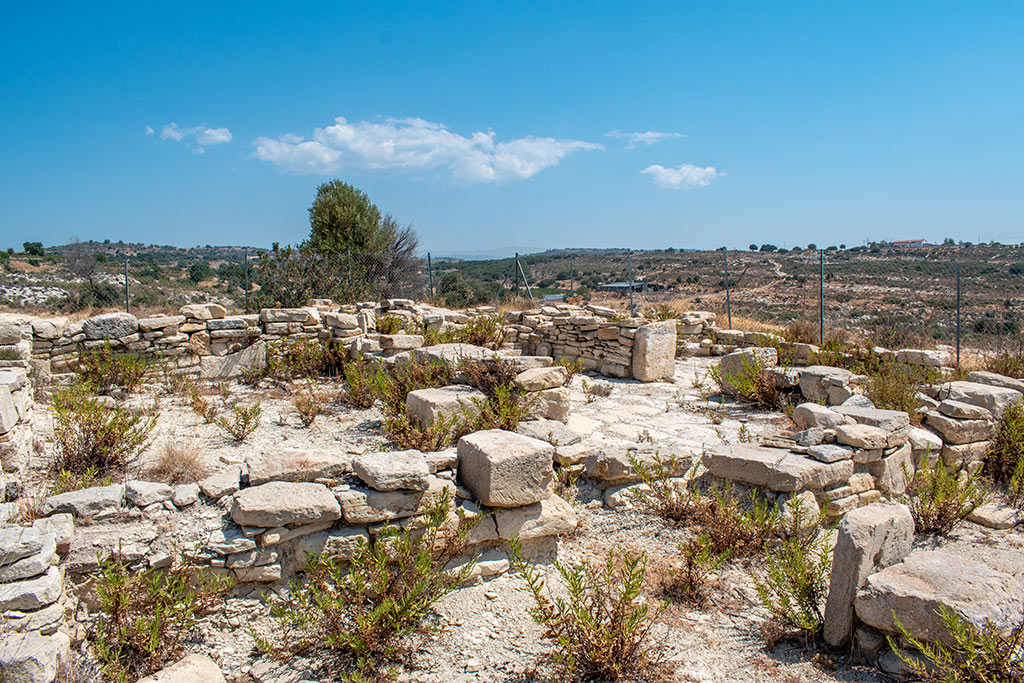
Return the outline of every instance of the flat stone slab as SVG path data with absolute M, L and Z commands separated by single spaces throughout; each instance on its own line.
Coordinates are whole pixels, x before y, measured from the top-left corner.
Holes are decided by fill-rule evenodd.
M 119 509 L 125 496 L 125 486 L 121 484 L 115 484 L 107 486 L 87 488 L 68 492 L 49 497 L 44 500 L 42 506 L 42 513 L 47 516 L 56 513 L 68 512 L 79 518 L 93 517 L 105 513 L 113 512 Z
M 231 516 L 234 521 L 242 526 L 276 527 L 294 524 L 306 524 L 341 519 L 341 509 L 333 493 L 325 485 L 306 482 L 271 482 L 241 490 L 234 497 Z
M 515 386 L 524 391 L 540 391 L 564 386 L 567 376 L 567 370 L 561 366 L 552 366 L 525 370 L 517 375 L 514 381 Z
M 429 488 L 430 471 L 426 457 L 422 452 L 415 450 L 370 453 L 357 456 L 352 460 L 353 471 L 365 484 L 378 491 L 410 490 L 424 491 Z
M 874 408 L 867 408 L 850 405 L 842 405 L 834 407 L 835 411 L 854 420 L 859 424 L 876 427 L 886 432 L 893 432 L 909 426 L 910 422 L 908 414 L 902 411 L 889 410 Z
M 793 412 L 792 419 L 802 430 L 813 427 L 826 428 L 833 428 L 846 422 L 845 417 L 831 409 L 814 403 L 804 403 L 797 406 Z
M 274 481 L 286 481 L 293 482 L 312 481 L 324 478 L 339 478 L 351 471 L 352 455 L 338 450 L 318 450 L 288 448 L 284 449 L 267 450 L 250 456 L 246 459 L 250 485 L 258 485 Z
M 954 644 L 938 613 L 940 605 L 953 609 L 972 624 L 980 628 L 989 620 L 999 629 L 1009 629 L 1018 620 L 1024 596 L 1024 581 L 962 556 L 939 550 L 915 550 L 901 562 L 869 576 L 865 585 L 857 594 L 855 605 L 857 616 L 864 622 L 887 633 L 897 633 L 893 613 L 911 635 L 928 642 L 939 642 L 949 645 Z
M 430 505 L 436 503 L 448 490 L 451 500 L 455 500 L 455 486 L 451 481 L 431 476 L 429 488 L 425 491 L 386 491 L 353 489 L 337 492 L 336 496 L 340 504 L 345 521 L 350 524 L 362 525 L 399 519 L 416 515 Z
M 24 557 L 12 563 L 0 566 L 0 583 L 22 580 L 43 574 L 50 566 L 56 555 L 56 542 L 54 534 L 42 534 L 42 547 L 37 553 Z
M 703 465 L 716 477 L 778 492 L 789 492 L 821 489 L 844 483 L 854 474 L 854 465 L 850 459 L 832 463 L 825 463 L 783 450 L 742 444 L 721 447 L 706 453 L 702 459 Z
M 147 677 L 140 679 L 137 683 L 224 683 L 225 678 L 218 664 L 208 656 L 199 654 L 191 654 L 182 659 Z
M 569 504 L 557 495 L 533 504 L 516 508 L 499 509 L 495 514 L 494 519 L 498 536 L 503 539 L 509 539 L 515 536 L 524 541 L 535 538 L 568 534 L 575 530 L 578 523 L 576 512 Z
M 953 381 L 938 386 L 940 400 L 951 400 L 982 407 L 986 409 L 999 419 L 1007 407 L 1021 401 L 1024 396 L 1020 391 L 1003 386 L 996 386 L 967 381 Z
M 582 435 L 565 424 L 556 420 L 540 419 L 521 422 L 516 430 L 519 434 L 543 440 L 556 446 L 567 446 L 575 444 L 581 441 Z
M 424 427 L 442 417 L 447 419 L 465 412 L 471 415 L 479 414 L 478 402 L 486 401 L 486 394 L 472 387 L 465 385 L 452 385 L 447 387 L 421 389 L 410 392 L 407 397 L 407 413 L 412 420 Z
M 15 610 L 23 611 L 40 609 L 55 602 L 60 596 L 62 591 L 61 573 L 58 567 L 52 566 L 43 574 L 30 579 L 8 583 L 0 584 L 0 610 L 4 611 Z
M 42 549 L 43 543 L 42 535 L 35 528 L 15 527 L 0 528 L 0 565 L 6 565 L 17 561 L 23 558 L 37 553 Z

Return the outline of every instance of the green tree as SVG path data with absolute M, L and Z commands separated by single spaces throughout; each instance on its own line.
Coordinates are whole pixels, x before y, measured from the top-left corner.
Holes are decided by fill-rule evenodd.
M 192 282 L 197 284 L 202 281 L 208 279 L 213 275 L 213 271 L 209 264 L 205 261 L 194 261 L 189 266 L 188 272 L 189 278 Z
M 23 247 L 26 254 L 32 256 L 44 256 L 44 249 L 41 242 L 23 242 Z
M 390 237 L 382 224 L 383 218 L 377 206 L 371 202 L 367 194 L 351 185 L 335 179 L 322 184 L 318 187 L 313 203 L 308 209 L 311 229 L 309 244 L 315 251 L 325 254 L 342 254 L 347 252 L 366 253 L 380 253 L 386 248 Z

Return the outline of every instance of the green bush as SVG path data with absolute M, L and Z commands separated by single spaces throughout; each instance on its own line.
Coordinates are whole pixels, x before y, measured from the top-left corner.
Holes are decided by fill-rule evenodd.
M 129 683 L 154 672 L 183 655 L 185 639 L 193 632 L 196 624 L 196 615 L 212 607 L 231 585 L 227 581 L 210 576 L 186 561 L 170 569 L 151 569 L 141 573 L 132 573 L 120 558 L 108 558 L 100 562 L 98 573 L 94 576 L 99 604 L 99 616 L 93 627 L 91 635 L 104 678 L 121 683 Z
M 919 410 L 923 403 L 918 395 L 923 385 L 941 381 L 941 376 L 935 368 L 927 368 L 899 363 L 869 363 L 864 371 L 868 378 L 864 394 L 874 403 L 877 408 L 907 412 L 914 422 L 920 422 Z
M 113 389 L 117 388 L 130 393 L 140 386 L 148 369 L 146 360 L 122 354 L 115 354 L 108 342 L 103 347 L 81 355 L 76 369 L 79 381 L 87 385 L 100 394 L 110 394 Z
M 678 546 L 683 555 L 683 564 L 674 570 L 665 586 L 665 592 L 671 598 L 694 607 L 703 607 L 707 601 L 709 576 L 728 560 L 730 554 L 728 550 L 716 552 L 712 541 L 704 533 L 691 538 L 685 543 Z
M 919 469 L 915 474 L 904 500 L 909 507 L 915 523 L 915 532 L 946 535 L 960 524 L 975 509 L 987 500 L 989 493 L 987 487 L 978 475 L 971 475 L 965 470 L 948 470 L 940 459 L 932 466 Z
M 216 425 L 228 434 L 237 442 L 241 443 L 259 427 L 261 415 L 261 406 L 258 402 L 248 406 L 243 406 L 239 404 L 232 406 L 231 416 L 219 416 L 213 421 Z
M 404 528 L 386 524 L 369 544 L 361 540 L 357 553 L 347 566 L 325 555 L 309 555 L 305 580 L 293 579 L 287 599 L 271 606 L 271 613 L 279 628 L 273 637 L 254 636 L 260 649 L 268 655 L 276 656 L 301 654 L 318 660 L 328 676 L 353 676 L 349 680 L 375 680 L 400 657 L 408 643 L 407 638 L 421 629 L 422 621 L 437 601 L 465 580 L 472 569 L 472 563 L 464 564 L 460 570 L 446 570 L 445 566 L 462 553 L 471 524 L 452 525 L 450 513 L 451 495 L 446 493 L 425 511 L 418 528 Z
M 726 387 L 730 387 L 737 397 L 753 403 L 760 409 L 770 410 L 779 408 L 782 403 L 782 396 L 776 384 L 774 374 L 770 372 L 770 368 L 760 359 L 752 360 L 744 358 L 742 368 L 737 372 L 723 376 L 720 367 L 714 367 L 711 371 L 711 376 L 721 391 L 725 391 Z
M 55 457 L 51 468 L 56 472 L 67 471 L 74 475 L 83 475 L 91 469 L 95 475 L 123 474 L 126 466 L 148 445 L 149 435 L 156 423 L 156 418 L 138 415 L 118 405 L 107 407 L 97 399 L 90 397 L 87 390 L 78 384 L 55 392 L 53 396 Z
M 488 316 L 478 315 L 470 318 L 465 325 L 456 332 L 457 341 L 496 350 L 500 349 L 505 344 L 505 324 L 503 319 L 497 315 Z
M 652 644 L 651 631 L 661 611 L 661 607 L 652 611 L 642 594 L 646 573 L 646 554 L 634 554 L 612 548 L 603 563 L 585 563 L 573 568 L 557 561 L 554 565 L 567 591 L 566 597 L 552 596 L 545 583 L 542 572 L 522 558 L 518 538 L 510 540 L 513 567 L 523 578 L 526 592 L 533 598 L 534 606 L 529 611 L 535 622 L 545 628 L 545 637 L 553 642 L 555 649 L 552 658 L 560 680 L 581 681 L 617 681 L 636 675 L 653 675 L 661 666 L 659 648 Z
M 986 470 L 995 482 L 1005 487 L 1005 497 L 1008 504 L 1018 507 L 1024 506 L 1024 406 L 1017 404 L 1007 408 L 999 424 L 993 444 L 986 461 Z
M 1024 679 L 1024 618 L 1019 619 L 1007 635 L 990 622 L 980 629 L 946 606 L 940 604 L 939 612 L 945 628 L 952 638 L 953 645 L 925 643 L 914 637 L 897 618 L 896 625 L 902 637 L 924 656 L 924 661 L 903 650 L 893 636 L 888 638 L 890 646 L 917 679 L 929 683 L 1017 683 Z
M 789 501 L 791 517 L 791 534 L 775 548 L 768 549 L 765 555 L 766 569 L 764 577 L 753 575 L 754 584 L 762 603 L 774 617 L 812 637 L 819 633 L 823 625 L 823 608 L 829 586 L 832 546 L 830 534 L 821 530 L 814 520 L 806 520 L 804 509 L 796 497 Z M 810 529 L 805 522 L 811 522 Z

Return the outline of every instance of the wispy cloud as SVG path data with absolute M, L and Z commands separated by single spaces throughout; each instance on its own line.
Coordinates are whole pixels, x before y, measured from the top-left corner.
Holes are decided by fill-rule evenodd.
M 657 164 L 646 167 L 641 173 L 651 175 L 656 185 L 662 189 L 680 189 L 689 190 L 708 186 L 717 177 L 725 175 L 712 166 L 702 167 L 684 163 L 674 168 L 667 168 Z
M 161 140 L 185 141 L 195 145 L 192 152 L 203 155 L 206 147 L 232 142 L 232 134 L 228 128 L 211 128 L 203 125 L 186 128 L 182 128 L 175 121 L 163 126 L 160 133 Z M 146 126 L 146 134 L 151 135 L 156 133 L 151 126 Z
M 608 137 L 627 140 L 626 149 L 633 149 L 640 145 L 649 146 L 660 142 L 667 139 L 687 137 L 684 134 L 672 132 L 649 131 L 643 132 L 624 132 L 617 130 L 612 130 L 605 134 Z
M 499 142 L 494 131 L 475 132 L 467 137 L 449 130 L 443 124 L 416 118 L 389 118 L 382 122 L 359 121 L 351 122 L 339 116 L 331 126 L 315 129 L 310 139 L 288 134 L 277 138 L 261 137 L 253 142 L 255 158 L 270 162 L 287 171 L 305 174 L 327 174 L 348 167 L 398 171 L 419 171 L 447 167 L 455 181 L 464 183 L 489 182 L 530 178 L 542 170 L 557 164 L 568 155 L 576 151 L 604 149 L 601 145 L 578 140 L 528 136 Z

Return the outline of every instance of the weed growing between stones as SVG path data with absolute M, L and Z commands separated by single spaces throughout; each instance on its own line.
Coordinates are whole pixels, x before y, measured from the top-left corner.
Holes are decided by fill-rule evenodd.
M 766 571 L 763 577 L 752 574 L 754 584 L 762 603 L 774 617 L 789 627 L 799 629 L 806 637 L 815 638 L 823 627 L 823 605 L 828 593 L 831 563 L 832 545 L 828 531 L 821 528 L 818 520 L 807 520 L 805 510 L 797 497 L 787 502 L 791 519 L 789 533 L 777 547 L 766 549 L 765 556 Z
M 588 403 L 592 402 L 599 397 L 606 398 L 612 393 L 612 386 L 610 383 L 602 382 L 588 383 L 584 378 L 583 383 L 583 390 L 587 398 Z
M 922 404 L 919 394 L 922 385 L 941 381 L 941 377 L 935 369 L 896 363 L 886 363 L 874 362 L 865 364 L 863 371 L 868 377 L 865 389 L 865 394 L 877 408 L 907 412 L 914 423 L 920 423 L 921 417 L 919 410 Z
M 725 392 L 728 386 L 737 397 L 755 404 L 758 409 L 765 410 L 774 410 L 780 408 L 783 402 L 782 394 L 776 385 L 775 377 L 768 366 L 761 360 L 744 358 L 741 370 L 723 376 L 720 367 L 709 368 L 709 373 L 721 392 Z
M 513 569 L 521 575 L 525 583 L 523 590 L 533 598 L 534 605 L 529 611 L 535 622 L 545 628 L 545 636 L 556 646 L 552 658 L 555 670 L 555 680 L 586 681 L 657 680 L 669 668 L 662 663 L 663 650 L 652 642 L 651 631 L 663 608 L 651 609 L 642 596 L 646 570 L 646 555 L 610 549 L 604 562 L 571 567 L 555 561 L 554 566 L 565 585 L 567 597 L 552 596 L 539 569 L 523 559 L 518 538 L 509 540 Z
M 343 365 L 342 374 L 345 381 L 345 387 L 338 395 L 338 399 L 344 404 L 354 408 L 367 409 L 373 406 L 377 398 L 376 387 L 377 379 L 380 372 L 379 368 L 374 367 L 364 361 L 360 355 L 353 360 L 347 362 Z
M 473 431 L 471 427 L 462 420 L 460 415 L 453 415 L 449 417 L 440 416 L 424 428 L 411 421 L 407 415 L 403 413 L 386 417 L 383 430 L 385 435 L 402 449 L 410 449 L 431 452 L 441 450 L 448 446 L 461 436 Z
M 202 457 L 199 440 L 190 437 L 179 440 L 164 440 L 155 461 L 147 470 L 146 474 L 147 480 L 164 482 L 172 485 L 197 482 L 207 473 Z
M 193 388 L 190 397 L 190 406 L 194 413 L 202 417 L 205 423 L 211 424 L 216 421 L 219 410 L 219 406 L 200 392 L 198 388 Z
M 1014 351 L 1005 351 L 997 355 L 985 357 L 985 370 L 1006 376 L 1024 380 L 1024 344 L 1022 344 Z
M 971 474 L 966 470 L 948 470 L 940 459 L 931 467 L 918 469 L 903 500 L 909 507 L 914 520 L 916 533 L 927 533 L 939 535 L 946 535 L 960 524 L 972 512 L 986 501 L 989 495 L 988 487 L 977 474 Z
M 259 427 L 261 416 L 261 406 L 258 402 L 247 406 L 243 406 L 239 404 L 232 406 L 230 416 L 221 416 L 216 418 L 214 423 L 240 444 Z
M 986 471 L 996 483 L 1004 487 L 1004 497 L 1007 503 L 1019 508 L 1024 507 L 1024 406 L 1017 404 L 1007 408 L 999 424 L 993 444 L 986 461 Z
M 196 615 L 210 608 L 223 597 L 230 586 L 229 582 L 198 569 L 184 558 L 170 569 L 153 569 L 133 574 L 119 557 L 101 560 L 95 579 L 100 613 L 90 635 L 105 679 L 119 682 L 130 682 L 154 672 L 183 655 L 183 643 L 196 626 Z
M 464 581 L 472 570 L 472 563 L 466 563 L 456 570 L 447 570 L 444 566 L 462 554 L 472 522 L 453 528 L 449 521 L 451 496 L 447 492 L 427 509 L 417 529 L 386 524 L 372 542 L 361 541 L 357 552 L 348 565 L 325 555 L 309 555 L 305 580 L 293 579 L 287 599 L 271 606 L 271 613 L 280 628 L 272 638 L 253 634 L 259 649 L 265 654 L 276 657 L 303 655 L 314 658 L 324 669 L 323 674 L 359 681 L 382 680 L 388 677 L 389 669 L 409 655 L 407 638 L 422 629 L 424 618 L 437 601 Z
M 79 382 L 90 387 L 98 394 L 107 395 L 116 389 L 131 393 L 140 386 L 147 371 L 147 364 L 144 359 L 115 353 L 108 342 L 99 348 L 81 355 L 76 370 Z
M 700 608 L 706 605 L 710 588 L 709 581 L 710 576 L 729 559 L 729 551 L 714 552 L 713 543 L 706 535 L 700 534 L 678 546 L 683 556 L 683 564 L 673 571 L 663 587 L 664 592 L 669 598 L 689 606 Z
M 82 475 L 91 468 L 100 476 L 123 473 L 126 467 L 148 444 L 150 434 L 156 423 L 156 418 L 138 415 L 118 405 L 109 407 L 97 399 L 89 396 L 86 388 L 79 384 L 53 393 L 55 459 L 52 466 L 54 472 L 67 471 L 73 475 Z
M 889 645 L 913 674 L 914 678 L 929 683 L 1014 683 L 1024 680 L 1024 615 L 1020 618 L 1008 633 L 1004 633 L 989 621 L 980 629 L 945 605 L 939 605 L 939 612 L 945 628 L 953 640 L 953 645 L 923 642 L 912 636 L 897 618 L 895 623 L 903 639 L 922 655 L 925 661 L 904 650 L 893 636 L 888 637 Z
M 298 395 L 293 399 L 293 404 L 300 420 L 305 427 L 310 427 L 318 416 L 326 412 L 326 405 L 327 397 L 319 387 L 309 378 L 305 389 L 300 391 Z
M 575 375 L 583 371 L 584 367 L 584 363 L 582 358 L 578 358 L 572 361 L 571 361 L 566 357 L 560 357 L 556 364 L 566 369 L 566 385 L 570 384 Z
M 113 480 L 111 476 L 101 477 L 97 476 L 97 469 L 92 465 L 80 474 L 76 474 L 65 468 L 56 473 L 56 480 L 52 488 L 52 494 L 57 495 L 66 492 L 88 488 L 95 486 L 104 486 L 112 484 Z
M 504 320 L 499 315 L 483 316 L 472 316 L 464 326 L 457 331 L 456 337 L 459 342 L 476 345 L 497 351 L 505 344 L 506 333 Z

